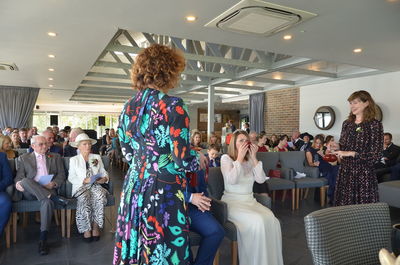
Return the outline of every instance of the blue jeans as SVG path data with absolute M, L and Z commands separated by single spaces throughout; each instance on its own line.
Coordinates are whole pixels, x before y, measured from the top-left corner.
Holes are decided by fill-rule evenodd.
M 9 219 L 12 207 L 12 203 L 10 198 L 8 194 L 5 192 L 0 192 L 0 236 L 3 232 L 4 228 L 7 224 Z

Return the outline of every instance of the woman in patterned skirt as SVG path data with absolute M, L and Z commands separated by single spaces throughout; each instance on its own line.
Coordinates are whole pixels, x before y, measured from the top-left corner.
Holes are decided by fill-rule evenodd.
M 100 185 L 109 181 L 108 174 L 104 167 L 101 157 L 96 154 L 91 154 L 91 148 L 97 141 L 89 138 L 88 134 L 82 133 L 77 136 L 74 142 L 69 142 L 72 147 L 78 148 L 79 154 L 70 158 L 68 179 L 72 184 L 72 193 L 77 199 L 76 223 L 79 232 L 84 234 L 83 238 L 85 242 L 98 241 L 100 237 L 100 230 L 103 226 L 104 222 L 104 208 L 107 202 L 107 191 Z M 95 182 L 91 183 L 91 177 L 96 175 L 99 177 Z
M 381 158 L 383 149 L 383 130 L 382 123 L 375 119 L 376 113 L 376 105 L 370 94 L 366 91 L 356 91 L 348 99 L 351 111 L 347 120 L 343 122 L 340 140 L 340 151 L 334 152 L 338 157 L 342 159 L 336 184 L 335 197 L 335 206 L 357 204 L 374 203 L 379 201 L 378 194 L 378 185 L 377 178 L 374 172 L 374 164 Z
M 177 84 L 180 74 L 184 70 L 185 64 L 183 56 L 175 50 L 163 45 L 155 44 L 143 50 L 137 57 L 132 69 L 132 75 L 133 87 L 138 90 L 137 94 L 128 100 L 120 116 L 118 130 L 122 151 L 130 166 L 123 185 L 117 222 L 116 241 L 113 264 L 169 264 L 178 265 L 189 264 L 189 239 L 188 235 L 189 225 L 186 212 L 187 206 L 184 200 L 184 192 L 187 184 L 184 171 L 197 171 L 201 167 L 206 167 L 206 157 L 190 149 L 190 142 L 189 119 L 186 106 L 180 98 L 168 96 L 166 93 Z

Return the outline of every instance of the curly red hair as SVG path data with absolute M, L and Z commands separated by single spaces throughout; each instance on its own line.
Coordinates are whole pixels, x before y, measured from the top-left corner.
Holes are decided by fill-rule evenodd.
M 185 67 L 185 59 L 183 55 L 179 50 L 173 49 L 167 46 L 158 44 L 154 44 L 139 53 L 132 68 L 132 79 L 133 87 L 139 90 L 145 89 L 149 86 L 154 86 L 155 88 L 165 92 L 174 87 L 175 87 L 179 79 L 181 73 Z

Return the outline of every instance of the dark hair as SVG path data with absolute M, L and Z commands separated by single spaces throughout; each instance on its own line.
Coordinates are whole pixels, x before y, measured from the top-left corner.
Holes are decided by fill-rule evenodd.
M 288 141 L 289 139 L 288 135 L 284 134 L 279 136 L 279 141 L 282 141 L 286 138 Z
M 330 142 L 334 137 L 335 136 L 329 135 L 325 138 L 325 142 L 326 144 Z
M 384 136 L 389 136 L 390 139 L 392 139 L 392 134 L 388 132 L 386 132 L 385 131 Z
M 212 150 L 213 149 L 217 151 L 218 152 L 220 152 L 220 147 L 218 145 L 214 144 L 210 144 L 208 147 L 208 150 Z
M 313 140 L 315 141 L 316 138 L 322 139 L 322 145 L 325 141 L 325 136 L 322 134 L 319 134 L 315 135 L 315 136 Z
M 181 74 L 185 67 L 185 59 L 183 55 L 179 50 L 173 49 L 167 46 L 158 44 L 154 44 L 139 53 L 132 68 L 132 79 L 133 87 L 139 90 L 144 89 L 150 85 L 153 85 L 164 92 L 176 86 Z
M 371 121 L 376 118 L 377 107 L 373 99 L 370 94 L 367 91 L 362 90 L 352 93 L 348 99 L 348 103 L 356 99 L 358 99 L 363 102 L 369 102 L 368 106 L 364 109 L 363 116 L 363 121 Z M 356 118 L 354 114 L 350 111 L 348 118 L 349 121 L 354 122 Z

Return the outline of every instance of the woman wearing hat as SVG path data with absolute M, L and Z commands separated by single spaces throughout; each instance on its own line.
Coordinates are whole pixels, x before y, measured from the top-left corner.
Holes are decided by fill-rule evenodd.
M 107 202 L 107 191 L 100 184 L 106 183 L 109 181 L 108 174 L 104 167 L 101 157 L 99 155 L 90 153 L 92 145 L 96 143 L 96 140 L 92 139 L 86 134 L 82 133 L 77 136 L 74 142 L 69 142 L 72 147 L 78 148 L 79 154 L 73 157 L 71 157 L 70 162 L 68 179 L 72 184 L 72 193 L 75 198 L 77 198 L 77 204 L 76 221 L 79 233 L 84 233 L 84 241 L 89 242 L 93 240 L 99 240 L 100 234 L 99 229 L 103 227 L 104 219 L 104 207 Z

